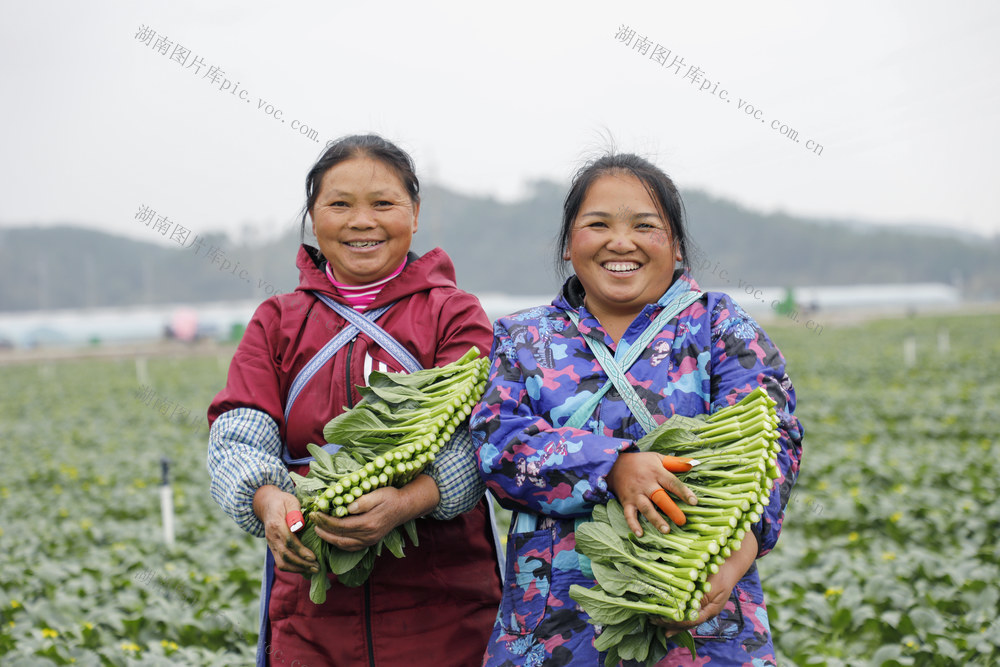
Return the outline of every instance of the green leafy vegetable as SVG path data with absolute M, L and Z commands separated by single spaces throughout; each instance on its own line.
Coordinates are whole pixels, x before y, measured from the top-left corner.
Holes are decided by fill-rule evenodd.
M 594 645 L 606 653 L 607 667 L 629 659 L 654 666 L 673 646 L 685 646 L 695 658 L 696 648 L 690 631 L 666 637 L 663 627 L 648 621 L 652 618 L 665 618 L 675 622 L 698 620 L 701 598 L 711 589 L 707 579 L 741 543 L 754 522 L 758 521 L 777 475 L 777 418 L 772 400 L 758 387 L 735 405 L 722 409 L 707 419 L 675 416 L 636 443 L 642 449 L 693 462 L 686 471 L 676 473 L 699 497 L 698 506 L 676 503 L 684 515 L 668 534 L 662 534 L 640 515 L 643 531 L 641 538 L 630 532 L 621 506 L 616 500 L 595 508 L 590 521 L 577 526 L 576 549 L 589 560 L 597 584 L 590 589 L 574 585 L 569 593 L 589 615 L 592 623 L 604 626 Z
M 380 542 L 360 551 L 350 552 L 338 549 L 316 537 L 309 515 L 317 511 L 340 517 L 347 516 L 349 506 L 364 494 L 386 486 L 402 487 L 420 474 L 466 419 L 483 393 L 489 360 L 479 357 L 479 350 L 473 346 L 461 359 L 443 367 L 422 370 L 411 374 L 378 372 L 370 373 L 368 386 L 358 387 L 363 400 L 329 422 L 324 429 L 325 440 L 341 445 L 333 455 L 318 445 L 308 444 L 308 450 L 314 458 L 307 476 L 295 475 L 296 492 L 306 517 L 304 540 L 308 536 L 321 563 L 321 571 L 313 575 L 310 596 L 314 603 L 322 603 L 326 596 L 327 571 L 337 575 L 339 581 L 349 586 L 361 585 L 367 578 L 384 546 L 396 558 L 404 556 L 404 531 L 416 547 L 418 538 L 415 521 L 409 521 L 386 534 Z

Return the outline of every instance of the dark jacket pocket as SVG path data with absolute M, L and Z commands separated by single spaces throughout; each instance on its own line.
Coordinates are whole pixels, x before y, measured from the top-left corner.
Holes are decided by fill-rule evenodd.
M 500 625 L 507 634 L 522 635 L 532 633 L 544 616 L 550 595 L 553 553 L 553 528 L 547 528 L 523 533 L 511 533 L 508 538 L 505 580 L 500 610 Z

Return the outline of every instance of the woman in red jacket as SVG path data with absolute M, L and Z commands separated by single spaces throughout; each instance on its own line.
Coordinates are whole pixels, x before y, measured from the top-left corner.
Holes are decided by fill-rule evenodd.
M 354 589 L 333 581 L 324 605 L 310 602 L 308 576 L 316 570 L 315 557 L 286 526 L 285 515 L 299 507 L 288 472 L 308 472 L 308 442 L 324 444 L 323 425 L 361 398 L 354 385 L 364 384 L 371 370 L 402 371 L 401 354 L 422 367 L 440 366 L 458 359 L 474 344 L 485 354 L 492 344 L 491 326 L 476 297 L 457 289 L 452 262 L 439 247 L 420 257 L 409 252 L 419 213 L 419 184 L 408 154 L 378 136 L 347 136 L 331 144 L 307 176 L 303 230 L 310 219 L 319 249 L 302 244 L 297 259 L 301 282 L 294 292 L 269 298 L 257 309 L 231 362 L 227 384 L 209 407 L 210 435 L 208 458 L 212 496 L 239 525 L 252 534 L 266 537 L 272 567 L 266 572 L 258 664 L 310 666 L 333 665 L 471 665 L 480 663 L 499 602 L 499 577 L 489 515 L 466 429 L 440 452 L 433 465 L 403 488 L 381 488 L 355 500 L 344 519 L 315 514 L 318 535 L 339 548 L 356 550 L 375 543 L 391 529 L 417 517 L 419 548 L 407 547 L 405 558 L 380 557 L 368 581 Z M 375 322 L 388 336 L 350 321 L 356 312 Z

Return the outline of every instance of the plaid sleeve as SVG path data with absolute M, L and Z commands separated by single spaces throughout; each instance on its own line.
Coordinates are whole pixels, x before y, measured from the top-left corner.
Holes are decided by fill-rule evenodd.
M 237 408 L 221 414 L 212 425 L 209 436 L 207 463 L 211 481 L 210 492 L 213 498 L 228 515 L 245 531 L 257 537 L 264 537 L 264 527 L 253 511 L 253 498 L 257 489 L 265 485 L 274 485 L 289 493 L 293 492 L 294 487 L 286 467 L 280 457 L 282 446 L 277 425 L 267 413 L 249 408 Z
M 431 476 L 438 485 L 440 496 L 440 503 L 428 516 L 433 519 L 444 520 L 453 518 L 472 509 L 485 493 L 485 485 L 478 472 L 475 456 L 474 446 L 466 424 L 463 424 L 455 433 L 451 440 L 436 456 L 433 462 L 425 468 L 425 472 Z

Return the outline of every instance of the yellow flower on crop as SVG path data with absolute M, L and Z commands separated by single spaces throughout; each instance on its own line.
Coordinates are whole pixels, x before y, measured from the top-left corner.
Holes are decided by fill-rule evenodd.
M 824 490 L 829 487 L 828 486 L 828 482 L 825 480 L 820 480 L 816 485 L 816 489 L 820 491 Z
M 845 590 L 841 587 L 829 587 L 824 594 L 827 598 L 838 595 L 841 595 Z
M 3 530 L 1 526 L 0 528 L 0 536 L 1 538 L 3 534 Z
M 891 551 L 887 551 L 882 553 L 881 558 L 885 561 L 892 561 L 896 559 L 896 554 Z
M 10 493 L 8 489 L 5 487 L 0 487 L 0 497 L 4 498 L 5 499 L 10 497 Z
M 10 602 L 11 607 L 15 609 L 19 608 L 23 605 L 17 600 L 13 598 Z
M 138 652 L 141 651 L 141 647 L 133 642 L 122 642 L 119 647 L 124 651 Z
M 889 517 L 889 518 L 891 522 L 895 523 L 899 521 L 902 517 L 903 513 L 899 511 L 898 511 L 894 513 Z
M 856 532 L 852 531 L 848 536 L 848 541 L 850 542 L 854 542 L 858 540 L 860 535 Z
M 892 492 L 897 493 L 902 493 L 907 490 L 907 486 L 901 483 L 898 483 L 892 487 Z
M 58 516 L 61 518 L 68 518 L 69 514 L 68 510 L 65 508 L 60 508 L 58 512 Z
M 175 642 L 163 639 L 165 640 L 161 640 L 161 646 L 168 651 L 175 651 L 179 649 L 179 645 Z
M 59 495 L 63 493 L 63 489 L 61 485 L 57 483 L 52 486 L 50 490 L 53 494 Z
M 42 636 L 45 638 L 54 638 L 59 636 L 58 632 L 52 629 L 45 627 L 47 628 L 42 628 Z
M 76 467 L 65 464 L 60 464 L 60 473 L 65 476 L 68 476 L 69 478 L 74 480 L 78 478 L 79 474 Z
M 909 648 L 915 648 L 916 646 L 915 642 L 913 640 L 909 640 L 904 644 Z
M 140 478 L 137 478 L 133 480 L 133 484 L 136 488 L 141 489 L 146 487 L 146 481 Z
M 856 498 L 860 495 L 860 491 L 859 487 L 852 487 L 849 492 L 852 498 Z
M 93 630 L 94 626 L 92 622 L 86 621 L 88 622 L 84 622 L 83 627 L 87 630 Z

